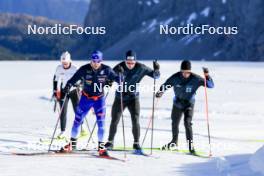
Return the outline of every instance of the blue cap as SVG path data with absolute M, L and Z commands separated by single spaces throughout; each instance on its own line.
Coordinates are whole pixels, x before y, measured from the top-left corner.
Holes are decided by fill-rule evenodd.
M 103 59 L 103 53 L 99 51 L 94 51 L 92 54 L 91 59 L 92 61 L 97 62 L 101 62 Z

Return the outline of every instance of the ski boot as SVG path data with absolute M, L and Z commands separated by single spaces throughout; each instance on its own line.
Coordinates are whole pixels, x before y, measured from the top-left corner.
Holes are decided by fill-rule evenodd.
M 74 150 L 76 150 L 77 146 L 77 139 L 73 138 L 71 138 L 71 141 L 66 145 L 60 149 L 60 152 L 65 153 L 69 153 L 73 151 Z
M 59 135 L 57 137 L 58 140 L 62 140 L 65 139 L 66 141 L 65 131 L 61 131 Z
M 163 145 L 165 146 L 162 146 L 161 150 L 168 150 L 173 151 L 174 150 L 178 150 L 178 146 L 177 142 L 174 142 L 173 141 L 169 142 L 170 143 Z
M 133 154 L 142 155 L 144 154 L 141 147 L 140 146 L 138 142 L 134 142 L 133 146 L 134 152 L 135 153 Z
M 98 142 L 98 148 L 99 156 L 102 157 L 109 157 L 109 155 L 105 146 L 103 142 Z
M 105 145 L 104 145 L 107 150 L 113 150 L 113 148 L 114 146 L 112 141 L 107 141 L 109 142 L 105 143 Z
M 191 141 L 187 140 L 188 142 L 188 146 L 190 154 L 195 155 L 196 153 L 195 149 L 194 148 L 193 142 L 194 141 L 190 140 Z

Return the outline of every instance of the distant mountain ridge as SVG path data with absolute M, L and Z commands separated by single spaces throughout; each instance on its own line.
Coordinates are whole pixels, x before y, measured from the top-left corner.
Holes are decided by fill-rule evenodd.
M 85 26 L 94 26 L 98 25 L 107 27 L 107 35 L 99 37 L 91 36 L 85 36 L 81 43 L 82 47 L 76 53 L 76 55 L 83 56 L 95 49 L 99 49 L 104 50 L 106 58 L 116 59 L 124 57 L 124 52 L 130 48 L 134 49 L 138 52 L 138 56 L 143 59 L 151 59 L 155 58 L 166 59 L 179 59 L 186 58 L 190 59 L 221 60 L 227 60 L 264 61 L 264 23 L 262 22 L 264 17 L 264 0 L 247 0 L 243 1 L 237 0 L 168 0 L 164 1 L 158 0 L 138 0 L 140 1 L 130 0 L 123 1 L 115 0 L 110 1 L 100 0 L 91 0 L 89 10 L 86 17 Z M 168 24 L 171 26 L 185 26 L 188 22 L 198 26 L 204 24 L 208 24 L 212 26 L 236 26 L 240 29 L 238 35 L 159 35 L 159 24 Z
M 49 18 L 54 20 L 61 21 L 69 23 L 73 23 L 82 25 L 86 14 L 88 10 L 89 6 L 89 0 L 1 0 L 0 3 L 0 13 L 19 13 L 26 14 L 34 16 L 41 16 Z
M 42 17 L 34 17 L 27 15 L 15 14 L 11 14 L 7 13 L 5 14 L 0 14 L 0 60 L 15 59 L 38 59 L 38 60 L 58 58 L 63 51 L 67 50 L 71 51 L 71 49 L 76 43 L 78 39 L 79 41 L 78 35 L 27 35 L 27 29 L 28 25 L 47 26 L 53 26 L 59 22 Z M 67 24 L 63 23 L 62 26 L 67 26 Z

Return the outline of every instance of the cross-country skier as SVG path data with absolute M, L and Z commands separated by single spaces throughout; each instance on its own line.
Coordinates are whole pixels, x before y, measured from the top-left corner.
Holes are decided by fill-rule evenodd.
M 60 107 L 62 108 L 63 103 L 64 104 L 64 108 L 62 110 L 60 118 L 60 123 L 61 131 L 57 138 L 61 139 L 65 138 L 65 133 L 67 118 L 67 110 L 69 99 L 71 100 L 73 106 L 74 112 L 79 100 L 79 92 L 77 88 L 72 88 L 67 97 L 65 97 L 65 95 L 62 91 L 65 87 L 68 80 L 76 73 L 77 69 L 77 68 L 72 62 L 70 53 L 66 51 L 67 52 L 62 53 L 61 57 L 60 58 L 61 64 L 57 66 L 56 71 L 54 75 L 53 82 L 53 95 L 59 103 Z
M 163 145 L 163 149 L 171 149 L 178 146 L 178 142 L 179 124 L 182 116 L 184 113 L 184 124 L 186 133 L 186 137 L 190 153 L 194 154 L 195 151 L 193 143 L 192 120 L 193 115 L 194 111 L 195 99 L 195 95 L 197 90 L 200 86 L 204 86 L 204 78 L 191 72 L 191 62 L 187 60 L 183 60 L 181 64 L 181 71 L 174 74 L 166 80 L 166 81 L 160 88 L 156 95 L 157 98 L 160 98 L 167 89 L 173 87 L 175 96 L 174 98 L 172 112 L 171 111 L 172 127 L 172 138 L 171 142 L 164 146 Z M 206 85 L 209 89 L 214 87 L 214 83 L 212 79 L 209 75 L 209 72 L 207 68 L 203 68 L 204 73 L 206 77 Z
M 102 65 L 103 55 L 100 51 L 94 51 L 91 57 L 91 62 L 81 67 L 67 83 L 63 92 L 67 93 L 70 89 L 77 81 L 82 80 L 83 82 L 83 89 L 81 98 L 76 110 L 74 123 L 72 128 L 71 135 L 71 142 L 63 148 L 64 151 L 70 151 L 76 149 L 77 143 L 77 138 L 80 130 L 80 126 L 89 110 L 93 108 L 95 113 L 98 129 L 98 150 L 100 156 L 108 156 L 107 150 L 105 149 L 103 141 L 104 137 L 105 129 L 105 114 L 106 110 L 104 92 L 101 88 L 105 86 L 109 80 L 118 82 L 119 78 L 113 70 L 108 66 L 103 64 Z
M 140 130 L 139 118 L 140 114 L 140 110 L 139 93 L 137 89 L 137 85 L 142 79 L 146 75 L 155 79 L 156 79 L 160 76 L 159 67 L 160 67 L 158 63 L 154 61 L 154 70 L 137 61 L 136 53 L 131 50 L 127 51 L 125 61 L 118 64 L 113 68 L 117 72 L 119 67 L 121 67 L 123 71 L 124 81 L 125 86 L 122 93 L 123 99 L 123 110 L 127 107 L 131 115 L 132 125 L 132 131 L 134 138 L 134 142 L 133 147 L 136 151 L 141 152 L 141 148 L 139 144 Z M 122 113 L 121 105 L 120 92 L 117 91 L 115 97 L 114 103 L 113 103 L 111 115 L 112 117 L 109 133 L 108 141 L 105 145 L 106 148 L 111 149 L 113 148 L 115 133 L 116 135 L 117 127 Z

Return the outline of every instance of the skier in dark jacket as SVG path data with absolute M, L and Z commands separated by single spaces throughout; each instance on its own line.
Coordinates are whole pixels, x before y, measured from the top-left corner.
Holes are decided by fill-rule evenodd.
M 184 124 L 186 133 L 186 137 L 188 144 L 190 153 L 195 153 L 193 142 L 192 121 L 194 111 L 195 99 L 195 95 L 198 88 L 205 85 L 204 78 L 191 72 L 191 62 L 185 59 L 181 64 L 181 71 L 174 74 L 166 80 L 166 81 L 160 88 L 156 95 L 157 98 L 160 98 L 167 89 L 173 87 L 175 96 L 174 98 L 172 111 L 171 115 L 172 123 L 172 138 L 171 142 L 164 146 L 163 145 L 163 149 L 171 149 L 178 146 L 178 142 L 179 124 L 183 113 L 184 115 Z M 206 85 L 209 89 L 214 87 L 214 83 L 212 79 L 209 75 L 209 72 L 207 68 L 203 68 L 204 73 L 206 77 Z
M 118 71 L 121 67 L 123 71 L 124 83 L 122 95 L 123 99 L 123 110 L 127 107 L 131 115 L 132 125 L 132 132 L 134 137 L 134 141 L 133 148 L 136 150 L 141 150 L 139 143 L 140 131 L 139 118 L 140 114 L 140 110 L 139 93 L 137 89 L 137 85 L 142 79 L 146 75 L 155 79 L 159 78 L 160 74 L 159 69 L 159 64 L 156 62 L 153 63 L 154 70 L 140 63 L 136 59 L 136 53 L 130 50 L 126 54 L 126 59 L 114 67 L 114 71 Z M 117 130 L 117 126 L 119 122 L 122 113 L 121 104 L 120 93 L 121 92 L 117 91 L 115 97 L 114 103 L 113 103 L 111 115 L 112 117 L 109 133 L 108 141 L 105 145 L 108 149 L 112 149 L 115 135 Z
M 75 118 L 71 133 L 71 142 L 62 149 L 62 150 L 66 151 L 70 151 L 76 148 L 77 143 L 77 139 L 80 130 L 80 126 L 83 122 L 84 118 L 91 108 L 93 108 L 95 113 L 97 122 L 98 130 L 97 134 L 99 143 L 98 144 L 98 150 L 100 156 L 109 156 L 105 148 L 103 143 L 105 131 L 105 115 L 106 109 L 105 104 L 105 100 L 103 87 L 106 85 L 108 80 L 119 82 L 119 77 L 109 66 L 102 64 L 103 54 L 99 51 L 95 51 L 92 55 L 90 64 L 87 64 L 81 67 L 67 83 L 64 90 L 65 93 L 69 92 L 70 89 L 77 81 L 82 80 L 83 84 L 83 89 L 81 98 L 79 103 L 76 109 Z

